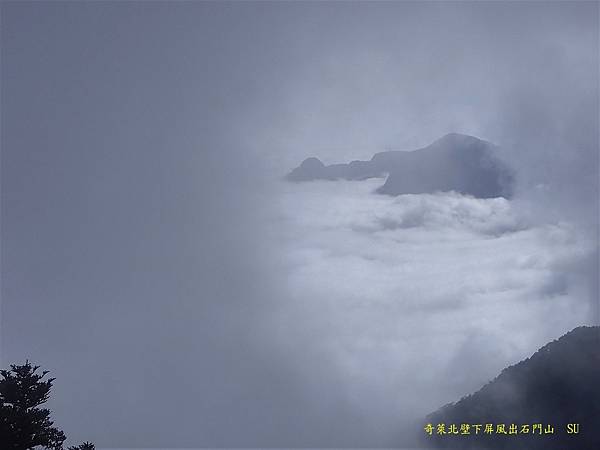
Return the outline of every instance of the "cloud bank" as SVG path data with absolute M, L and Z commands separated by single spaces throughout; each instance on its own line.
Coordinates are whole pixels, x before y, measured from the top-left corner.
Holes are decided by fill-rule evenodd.
M 530 223 L 507 199 L 477 199 L 453 193 L 391 197 L 372 194 L 380 180 L 357 182 L 315 182 L 282 186 L 281 245 L 286 248 L 285 273 L 290 294 L 277 322 L 295 338 L 289 340 L 322 351 L 327 364 L 301 368 L 316 379 L 321 371 L 335 373 L 346 399 L 374 430 L 376 422 L 388 437 L 396 426 L 474 390 L 509 364 L 528 356 L 537 347 L 578 325 L 591 322 L 589 291 L 582 289 L 582 275 L 563 270 L 593 255 L 596 243 L 570 223 Z

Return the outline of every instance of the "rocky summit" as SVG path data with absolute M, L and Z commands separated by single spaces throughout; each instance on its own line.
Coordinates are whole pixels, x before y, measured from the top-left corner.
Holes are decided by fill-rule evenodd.
M 453 191 L 478 198 L 511 197 L 513 192 L 514 178 L 513 171 L 501 160 L 499 147 L 486 141 L 467 135 L 451 133 L 423 148 L 411 151 L 390 151 L 377 153 L 368 161 L 353 161 L 348 163 L 325 165 L 317 158 L 313 157 L 307 159 L 298 167 L 294 169 L 286 176 L 287 180 L 297 182 L 320 180 L 362 180 L 370 178 L 387 177 L 384 184 L 376 191 L 381 194 L 393 195 L 444 192 Z

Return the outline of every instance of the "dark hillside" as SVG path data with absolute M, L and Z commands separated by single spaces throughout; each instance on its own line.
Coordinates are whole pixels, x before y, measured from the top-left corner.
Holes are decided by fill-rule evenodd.
M 427 417 L 426 421 L 434 426 L 432 436 L 425 434 L 425 439 L 432 447 L 445 448 L 535 449 L 600 450 L 600 327 L 578 327 L 560 338 L 544 346 L 529 358 L 503 370 L 500 375 L 477 392 L 455 403 L 447 405 Z M 450 424 L 471 424 L 471 435 L 438 434 L 436 426 L 443 423 L 448 428 Z M 511 423 L 517 424 L 519 430 L 517 434 L 484 434 L 483 429 L 487 423 L 494 424 L 506 424 L 507 432 Z M 567 434 L 567 424 L 579 424 L 580 430 L 578 434 Z M 532 434 L 532 425 L 542 423 L 543 432 Z M 473 424 L 483 424 L 479 434 L 474 434 Z M 524 424 L 530 424 L 529 433 L 520 433 Z M 554 427 L 554 433 L 545 433 L 548 424 Z

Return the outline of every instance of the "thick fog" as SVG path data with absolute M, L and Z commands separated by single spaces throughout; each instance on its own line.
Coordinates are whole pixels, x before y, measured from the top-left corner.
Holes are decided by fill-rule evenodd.
M 594 2 L 367 2 L 363 3 L 171 2 L 4 2 L 1 6 L 1 146 L 2 366 L 30 359 L 57 377 L 50 408 L 72 443 L 90 439 L 99 447 L 366 447 L 410 445 L 423 415 L 478 388 L 499 372 L 577 325 L 598 323 L 598 159 L 599 85 L 598 4 Z M 288 183 L 281 178 L 308 156 L 318 156 L 325 164 L 370 158 L 377 151 L 417 149 L 450 132 L 469 134 L 501 145 L 500 157 L 517 172 L 516 198 L 477 199 L 450 192 L 392 197 L 373 194 L 383 180 Z

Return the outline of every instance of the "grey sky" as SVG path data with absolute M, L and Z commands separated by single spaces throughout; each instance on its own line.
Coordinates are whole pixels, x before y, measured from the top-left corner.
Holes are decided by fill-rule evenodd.
M 598 2 L 294 2 L 3 2 L 1 6 L 2 365 L 28 358 L 48 368 L 57 379 L 53 406 L 56 420 L 74 442 L 89 438 L 102 447 L 197 446 L 295 446 L 394 445 L 399 437 L 368 422 L 349 400 L 336 371 L 328 371 L 327 357 L 305 327 L 298 334 L 274 333 L 287 300 L 295 295 L 280 265 L 288 257 L 266 224 L 279 212 L 275 179 L 310 155 L 329 163 L 364 158 L 384 149 L 414 149 L 450 132 L 468 133 L 503 145 L 506 160 L 519 170 L 522 191 L 514 206 L 539 221 L 571 219 L 593 238 L 598 218 Z M 581 274 L 592 290 L 597 286 L 597 255 L 566 263 L 565 272 Z M 298 367 L 324 367 L 304 373 Z

